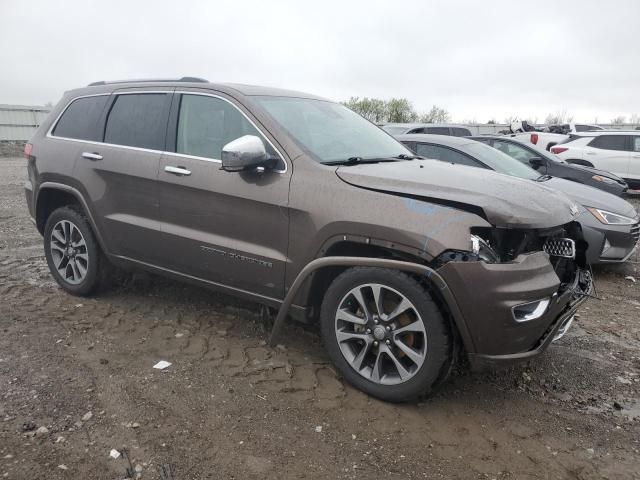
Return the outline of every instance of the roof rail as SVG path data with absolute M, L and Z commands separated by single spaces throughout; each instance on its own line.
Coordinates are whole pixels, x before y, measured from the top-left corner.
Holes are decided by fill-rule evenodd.
M 192 77 L 187 76 L 177 79 L 141 79 L 127 80 L 105 81 L 99 81 L 90 83 L 88 86 L 97 86 L 113 84 L 126 83 L 166 82 L 177 82 L 200 83 L 209 83 L 209 81 L 205 79 L 197 77 Z

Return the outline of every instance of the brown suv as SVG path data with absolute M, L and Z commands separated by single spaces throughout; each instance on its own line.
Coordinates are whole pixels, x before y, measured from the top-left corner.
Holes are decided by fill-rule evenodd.
M 429 391 L 446 376 L 461 351 L 474 366 L 532 358 L 565 332 L 578 306 L 591 291 L 591 278 L 585 267 L 585 244 L 576 221 L 577 207 L 561 193 L 532 182 L 484 170 L 425 160 L 416 156 L 382 130 L 341 105 L 303 93 L 254 86 L 213 84 L 192 77 L 169 81 L 102 82 L 67 92 L 26 148 L 29 178 L 25 188 L 29 211 L 44 239 L 46 258 L 53 276 L 64 289 L 77 296 L 93 293 L 110 265 L 138 267 L 245 297 L 278 310 L 272 342 L 288 314 L 303 321 L 318 321 L 330 358 L 348 381 L 370 394 L 391 401 L 401 401 Z

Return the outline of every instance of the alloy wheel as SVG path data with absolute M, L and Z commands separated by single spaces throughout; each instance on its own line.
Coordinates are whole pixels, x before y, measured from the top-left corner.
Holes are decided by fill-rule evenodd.
M 75 285 L 80 284 L 86 277 L 89 266 L 89 257 L 86 242 L 80 230 L 75 224 L 68 220 L 61 220 L 55 224 L 52 230 L 49 244 L 51 256 L 55 268 L 64 281 L 70 284 Z
M 375 383 L 387 385 L 403 383 L 411 379 L 419 370 L 427 356 L 427 337 L 424 324 L 417 310 L 411 301 L 395 289 L 381 284 L 372 283 L 358 286 L 349 291 L 340 301 L 335 317 L 335 330 L 336 338 L 343 356 L 352 368 L 362 376 Z

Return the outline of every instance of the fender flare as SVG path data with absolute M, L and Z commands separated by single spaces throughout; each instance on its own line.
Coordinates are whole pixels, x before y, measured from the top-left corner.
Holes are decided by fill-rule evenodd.
M 99 230 L 96 226 L 95 221 L 86 201 L 80 191 L 75 188 L 68 185 L 56 182 L 51 182 L 47 181 L 40 184 L 37 190 L 36 196 L 34 200 L 34 215 L 36 220 L 38 214 L 37 212 L 40 193 L 44 190 L 60 190 L 71 194 L 78 200 L 86 214 L 93 231 L 103 252 L 107 255 L 107 251 L 105 248 L 105 244 Z
M 340 266 L 355 267 L 359 266 L 388 268 L 423 275 L 437 287 L 448 307 L 466 350 L 469 354 L 475 352 L 472 339 L 456 300 L 453 294 L 444 280 L 436 271 L 429 267 L 415 263 L 396 260 L 365 257 L 331 256 L 316 259 L 307 264 L 299 273 L 289 289 L 279 308 L 269 339 L 270 346 L 275 346 L 283 328 L 288 312 L 299 289 L 311 273 L 323 268 L 333 266 Z

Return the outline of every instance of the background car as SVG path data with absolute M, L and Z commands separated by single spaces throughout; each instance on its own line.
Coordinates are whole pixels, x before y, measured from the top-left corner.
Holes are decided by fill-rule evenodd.
M 474 167 L 490 169 L 509 175 L 541 182 L 564 193 L 583 206 L 583 210 L 576 219 L 581 225 L 585 239 L 588 243 L 587 260 L 590 264 L 620 262 L 625 261 L 634 251 L 640 236 L 640 217 L 631 204 L 621 198 L 603 191 L 571 181 L 544 175 L 507 155 L 487 145 L 468 138 L 459 138 L 435 135 L 416 134 L 395 136 L 418 155 L 428 158 Z
M 570 163 L 593 167 L 609 171 L 622 178 L 633 188 L 640 188 L 640 132 L 634 130 L 626 131 L 610 131 L 606 131 L 578 133 L 573 134 L 569 140 L 551 148 L 551 152 Z
M 475 140 L 486 144 L 497 149 L 543 174 L 577 182 L 597 188 L 619 196 L 627 190 L 628 186 L 624 180 L 611 173 L 578 165 L 573 165 L 544 150 L 521 139 L 492 135 L 469 137 Z
M 412 134 L 416 133 L 423 134 L 430 134 L 454 136 L 462 137 L 472 135 L 472 132 L 467 128 L 461 125 L 443 124 L 415 123 L 391 123 L 380 126 L 382 129 L 393 135 L 406 134 Z

